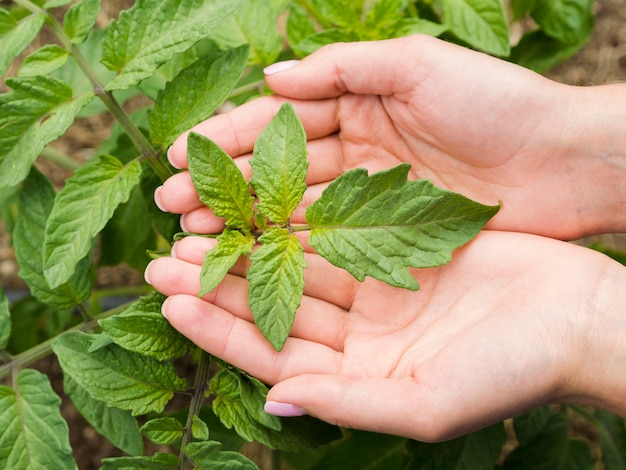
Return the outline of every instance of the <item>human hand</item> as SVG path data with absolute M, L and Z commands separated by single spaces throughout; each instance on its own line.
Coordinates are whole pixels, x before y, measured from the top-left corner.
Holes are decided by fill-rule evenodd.
M 600 157 L 605 140 L 616 146 L 615 137 L 606 140 L 582 116 L 591 116 L 595 125 L 607 133 L 620 125 L 610 111 L 609 98 L 598 97 L 597 88 L 592 91 L 558 84 L 519 66 L 423 35 L 384 41 L 330 45 L 290 68 L 296 63 L 279 63 L 267 69 L 266 83 L 278 95 L 264 97 L 199 124 L 193 130 L 212 138 L 233 157 L 246 176 L 251 176 L 248 161 L 256 138 L 285 100 L 292 102 L 307 131 L 310 168 L 307 176 L 308 192 L 293 221 L 303 223 L 305 206 L 318 197 L 329 182 L 350 168 L 363 167 L 375 171 L 405 162 L 412 164 L 411 178 L 428 178 L 439 186 L 455 191 L 486 204 L 504 203 L 500 211 L 487 228 L 534 233 L 568 240 L 592 233 L 618 231 L 626 222 L 615 214 L 626 198 L 623 182 L 625 163 L 616 175 L 616 165 Z M 158 204 L 165 210 L 183 214 L 182 223 L 188 231 L 199 233 L 219 232 L 224 224 L 201 205 L 187 172 L 171 177 L 157 193 Z M 173 144 L 168 154 L 175 167 L 186 168 L 186 133 Z M 597 118 L 599 113 L 606 113 L 608 119 Z M 590 185 L 590 178 L 602 183 Z
M 215 240 L 189 236 L 175 245 L 174 258 L 160 258 L 152 262 L 146 272 L 147 280 L 168 297 L 162 311 L 173 326 L 203 349 L 273 386 L 267 400 L 280 403 L 272 409 L 292 413 L 299 410 L 341 426 L 401 435 L 424 441 L 443 440 L 478 429 L 541 404 L 575 401 L 626 412 L 623 366 L 626 362 L 626 325 L 619 307 L 626 304 L 624 267 L 600 254 L 578 246 L 531 235 L 486 231 L 456 252 L 454 262 L 438 268 L 412 270 L 422 289 L 415 292 L 391 287 L 369 278 L 362 284 L 314 253 L 306 252 L 305 293 L 290 336 L 282 352 L 275 351 L 253 323 L 247 300 L 246 262 L 241 262 L 214 291 L 198 299 L 200 265 L 205 251 L 214 245 Z

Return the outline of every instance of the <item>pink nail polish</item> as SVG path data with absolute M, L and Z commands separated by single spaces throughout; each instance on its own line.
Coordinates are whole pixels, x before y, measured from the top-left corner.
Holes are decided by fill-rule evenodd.
M 304 409 L 298 406 L 286 403 L 282 403 L 273 401 L 267 401 L 264 406 L 264 409 L 266 413 L 281 417 L 292 417 L 303 416 L 308 414 Z
M 265 75 L 270 75 L 276 73 L 286 71 L 296 66 L 301 62 L 298 60 L 286 60 L 288 61 L 277 62 L 266 67 L 265 67 L 263 71 Z

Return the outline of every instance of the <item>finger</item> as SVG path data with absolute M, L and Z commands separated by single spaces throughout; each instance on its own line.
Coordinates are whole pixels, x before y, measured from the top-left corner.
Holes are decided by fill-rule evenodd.
M 188 295 L 176 295 L 168 298 L 163 305 L 163 313 L 174 328 L 204 350 L 241 369 L 267 383 L 272 384 L 285 378 L 304 373 L 329 373 L 337 362 L 338 352 L 320 343 L 291 337 L 287 341 L 282 351 L 278 353 L 252 322 L 233 315 L 219 306 Z
M 234 157 L 251 153 L 255 142 L 259 135 L 274 117 L 286 99 L 278 96 L 265 96 L 244 104 L 228 112 L 212 117 L 179 136 L 168 151 L 168 157 L 173 166 L 180 168 L 187 168 L 187 136 L 190 131 L 196 132 L 209 138 L 222 148 L 225 152 Z M 303 125 L 309 139 L 316 139 L 331 134 L 337 130 L 337 124 L 335 118 L 337 104 L 335 100 L 323 100 L 308 102 L 289 100 L 292 104 Z

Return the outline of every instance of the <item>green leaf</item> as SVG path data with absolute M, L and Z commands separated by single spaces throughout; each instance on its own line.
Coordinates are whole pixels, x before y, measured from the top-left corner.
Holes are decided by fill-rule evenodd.
M 333 24 L 340 27 L 348 29 L 358 27 L 361 21 L 362 9 L 364 1 L 362 0 L 355 1 L 351 0 L 337 0 L 333 1 L 323 0 L 313 0 L 312 3 L 322 17 L 329 21 Z
M 4 291 L 0 285 L 0 349 L 6 349 L 11 332 L 11 317 L 9 307 L 9 302 L 7 297 Z
M 538 0 L 511 0 L 510 4 L 513 15 L 513 20 L 516 21 L 520 20 L 526 15 L 531 12 Z
M 226 227 L 231 227 L 251 231 L 254 214 L 253 208 L 254 198 L 251 196 L 249 186 L 244 179 L 240 171 L 230 156 L 223 151 L 217 144 L 203 136 L 192 132 L 188 138 L 188 164 L 192 180 L 202 202 L 213 210 L 216 216 L 226 218 Z
M 118 72 L 115 78 L 106 85 L 107 90 L 124 89 L 137 84 L 151 75 L 160 66 L 175 54 L 186 50 L 205 37 L 215 26 L 220 24 L 247 2 L 244 0 L 214 0 L 209 2 L 202 0 L 138 0 L 133 7 L 121 13 L 117 21 L 112 21 L 107 30 L 107 36 L 103 44 L 103 53 L 102 62 L 110 69 Z
M 298 44 L 308 37 L 316 33 L 315 26 L 312 19 L 304 8 L 298 5 L 294 4 L 290 6 L 289 14 L 286 27 L 287 31 L 286 37 L 289 45 L 297 53 L 299 53 L 296 46 Z
M 168 321 L 161 315 L 161 306 L 165 297 L 159 293 L 155 292 L 150 295 L 144 297 L 135 302 L 122 313 L 98 321 L 105 334 L 118 345 L 127 350 L 152 357 L 158 360 L 168 360 L 184 356 L 194 350 L 195 346 L 170 325 Z
M 0 8 L 0 35 L 5 33 L 13 28 L 17 25 L 17 20 L 13 16 L 8 10 L 4 8 Z
M 100 9 L 100 0 L 82 0 L 82 1 L 70 7 L 64 17 L 63 25 L 65 32 L 74 44 L 82 43 L 87 37 L 95 23 Z
M 70 331 L 54 339 L 52 343 L 53 350 L 58 357 L 64 373 L 68 374 L 95 399 L 102 401 L 113 407 L 132 411 L 133 415 L 139 415 L 151 412 L 160 412 L 173 396 L 175 392 L 181 392 L 188 389 L 187 381 L 178 377 L 171 363 L 161 363 L 155 359 L 127 351 L 116 345 L 110 345 L 89 353 L 94 336 L 75 331 Z
M 306 144 L 306 133 L 291 104 L 285 103 L 270 123 L 265 128 L 256 141 L 254 148 L 254 155 L 250 162 L 252 167 L 253 175 L 250 182 L 259 200 L 257 207 L 260 213 L 267 217 L 276 224 L 284 226 L 288 223 L 292 213 L 302 199 L 306 186 L 305 179 L 308 166 Z
M 17 375 L 16 390 L 0 385 L 0 430 L 0 467 L 7 469 L 33 470 L 38 469 L 77 469 L 69 442 L 69 432 L 68 427 L 60 412 L 61 400 L 52 389 L 47 377 L 33 369 L 24 369 Z
M 192 435 L 195 439 L 203 441 L 207 441 L 209 438 L 209 428 L 207 424 L 199 416 L 195 415 L 192 418 Z
M 200 278 L 201 285 L 199 294 L 200 298 L 215 288 L 224 278 L 235 263 L 242 257 L 251 253 L 255 243 L 255 237 L 248 233 L 244 234 L 239 231 L 227 229 L 217 237 L 218 245 L 206 253 L 202 266 Z
M 258 470 L 257 465 L 239 452 L 225 451 L 220 451 L 221 443 L 214 441 L 191 443 L 186 446 L 184 450 L 185 454 L 189 457 L 198 469 L 215 470 Z
M 91 268 L 89 260 L 85 258 L 80 260 L 72 277 L 65 283 L 54 289 L 50 287 L 43 274 L 43 255 L 44 237 L 46 222 L 52 209 L 55 193 L 53 188 L 47 177 L 33 166 L 29 175 L 22 186 L 20 193 L 21 208 L 13 233 L 13 243 L 16 259 L 20 267 L 19 275 L 25 281 L 33 295 L 42 302 L 59 309 L 69 308 L 82 303 L 89 297 L 91 290 Z
M 593 0 L 553 0 L 549 1 L 537 1 L 534 6 L 531 12 L 532 17 L 547 35 L 556 39 L 560 42 L 567 44 L 580 44 L 582 38 L 588 38 L 593 30 L 594 19 L 592 11 Z
M 136 419 L 128 411 L 110 407 L 103 402 L 95 399 L 68 375 L 64 375 L 64 391 L 69 396 L 79 412 L 96 431 L 107 439 L 115 446 L 126 453 L 132 455 L 143 455 L 143 442 Z
M 73 274 L 77 263 L 90 251 L 95 236 L 101 231 L 113 214 L 117 206 L 129 199 L 131 191 L 139 181 L 141 173 L 140 161 L 134 161 L 125 166 L 115 158 L 110 156 L 102 156 L 97 160 L 76 171 L 56 197 L 55 203 L 47 222 L 44 245 L 44 270 L 46 278 L 51 287 L 56 287 L 66 282 Z
M 365 169 L 356 169 L 343 174 L 327 187 L 320 198 L 307 208 L 306 218 L 312 229 L 308 242 L 322 256 L 334 264 L 348 271 L 361 282 L 367 275 L 394 286 L 417 290 L 419 286 L 407 267 L 430 267 L 442 265 L 450 261 L 453 251 L 473 238 L 498 210 L 500 206 L 485 206 L 470 200 L 461 195 L 437 188 L 428 180 L 406 181 L 410 164 L 403 165 L 368 176 Z
M 403 18 L 398 21 L 390 32 L 390 36 L 395 37 L 400 37 L 415 34 L 426 34 L 432 36 L 437 37 L 447 31 L 448 27 L 445 25 L 419 18 Z
M 338 42 L 352 42 L 362 40 L 357 34 L 352 31 L 342 30 L 334 28 L 321 31 L 307 37 L 292 47 L 301 55 L 306 55 L 312 53 L 326 45 Z
M 181 423 L 176 418 L 168 417 L 163 417 L 161 418 L 156 418 L 148 421 L 140 428 L 140 432 L 153 442 L 165 445 L 174 443 L 183 436 L 184 429 Z
M 0 38 L 0 50 L 3 52 L 0 55 L 0 78 L 6 73 L 11 63 L 33 40 L 39 32 L 45 21 L 45 14 L 34 14 L 22 20 L 11 29 L 5 32 Z M 3 16 L 5 27 L 11 22 L 5 13 Z
M 503 466 L 504 470 L 540 469 L 569 470 L 593 470 L 595 466 L 595 460 L 587 442 L 577 439 L 569 439 L 568 434 L 569 426 L 567 417 L 564 413 L 552 412 L 548 418 L 542 430 L 536 434 L 534 438 L 514 449 L 507 457 Z
M 496 463 L 502 452 L 502 448 L 506 441 L 506 435 L 502 424 L 498 423 L 482 430 L 446 442 L 431 444 L 421 443 L 414 441 L 410 441 L 410 450 L 413 455 L 413 461 L 419 464 L 419 470 L 438 470 L 442 469 L 459 470 L 469 469 L 474 470 L 492 470 L 496 467 Z M 541 468 L 550 469 L 558 467 L 549 467 L 530 466 L 525 468 L 531 468 L 536 469 Z
M 45 2 L 44 7 L 45 8 L 53 8 L 63 6 L 69 3 L 73 0 L 49 0 Z
M 69 56 L 68 51 L 55 44 L 47 44 L 25 58 L 19 71 L 18 76 L 23 77 L 45 75 L 57 69 L 65 64 Z
M 357 468 L 361 470 L 376 470 L 403 469 L 408 468 L 409 456 L 405 450 L 406 438 L 396 436 L 351 430 L 347 438 L 332 444 L 326 448 L 320 460 L 310 470 L 343 470 L 349 468 Z
M 272 7 L 270 0 L 251 0 L 248 4 L 216 27 L 211 34 L 211 39 L 215 40 L 222 48 L 236 47 L 245 44 L 250 45 L 249 64 L 269 65 L 274 62 L 282 51 L 282 39 L 277 26 L 279 12 Z
M 502 0 L 441 0 L 441 7 L 444 24 L 448 25 L 450 31 L 457 37 L 473 47 L 497 56 L 508 56 L 510 49 L 510 41 L 508 25 Z
M 541 30 L 535 30 L 524 35 L 515 47 L 513 47 L 509 58 L 510 61 L 528 68 L 539 73 L 541 73 L 573 56 L 582 46 L 589 37 L 581 37 L 580 43 L 572 44 L 565 44 L 547 35 Z
M 46 145 L 60 136 L 68 129 L 83 106 L 93 99 L 93 92 L 72 99 L 72 90 L 66 84 L 49 77 L 41 76 L 17 79 L 9 78 L 5 82 L 14 91 L 0 95 L 0 108 L 4 111 L 0 115 L 0 188 L 17 185 L 26 177 L 32 164 Z
M 295 318 L 296 311 L 300 304 L 304 289 L 304 269 L 306 265 L 304 258 L 304 251 L 297 237 L 286 229 L 276 228 L 271 228 L 258 239 L 263 244 L 250 256 L 251 264 L 247 276 L 249 283 L 249 304 L 254 316 L 255 322 L 263 334 L 278 352 L 282 349 L 288 337 Z
M 138 469 L 161 470 L 174 470 L 178 468 L 179 460 L 177 456 L 160 452 L 156 452 L 153 456 L 147 457 L 142 456 L 134 457 L 124 457 L 108 458 L 102 459 L 102 466 L 99 470 L 121 470 Z
M 228 98 L 241 76 L 247 61 L 248 53 L 247 45 L 223 52 L 209 55 L 201 58 L 180 72 L 174 80 L 168 83 L 164 90 L 159 93 L 153 109 L 148 110 L 148 115 L 152 140 L 157 144 L 167 147 L 182 133 L 208 117 Z
M 534 409 L 526 413 L 515 418 L 513 422 L 516 438 L 520 444 L 525 445 L 534 439 L 535 439 L 538 434 L 541 433 L 553 412 L 550 406 L 542 406 Z
M 626 428 L 624 419 L 609 412 L 597 408 L 594 412 L 594 420 L 602 449 L 602 461 L 606 469 L 617 470 L 623 470 L 626 466 Z

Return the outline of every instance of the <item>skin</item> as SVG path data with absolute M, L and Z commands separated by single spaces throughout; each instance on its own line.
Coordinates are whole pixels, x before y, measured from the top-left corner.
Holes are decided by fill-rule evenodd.
M 232 156 L 246 177 L 250 177 L 249 159 L 255 139 L 285 100 L 292 102 L 307 131 L 310 167 L 307 177 L 309 188 L 293 222 L 303 221 L 303 210 L 339 174 L 356 166 L 376 171 L 405 161 L 412 164 L 411 178 L 423 178 L 487 204 L 504 203 L 499 213 L 476 239 L 455 252 L 453 261 L 444 267 L 411 271 L 422 287 L 416 292 L 395 289 L 369 278 L 362 284 L 306 248 L 305 294 L 290 338 L 281 352 L 276 352 L 255 327 L 247 304 L 246 261 L 241 261 L 215 290 L 198 299 L 200 265 L 204 254 L 216 241 L 191 236 L 175 244 L 172 256 L 153 261 L 146 270 L 146 280 L 169 297 L 162 310 L 172 325 L 202 348 L 272 385 L 268 399 L 342 426 L 398 434 L 428 442 L 449 439 L 543 404 L 573 402 L 600 406 L 626 416 L 622 368 L 626 360 L 626 322 L 624 318 L 626 268 L 594 251 L 550 238 L 571 239 L 588 234 L 624 230 L 624 165 L 623 106 L 625 88 L 619 85 L 583 89 L 557 84 L 520 67 L 428 37 L 415 36 L 381 42 L 332 45 L 298 63 L 280 64 L 266 70 L 266 82 L 277 95 L 259 99 L 204 122 L 192 129 L 215 140 Z M 224 223 L 201 205 L 185 170 L 167 180 L 154 196 L 161 209 L 183 214 L 184 229 L 198 233 L 220 232 Z M 175 167 L 186 168 L 186 137 L 182 135 L 167 154 Z

